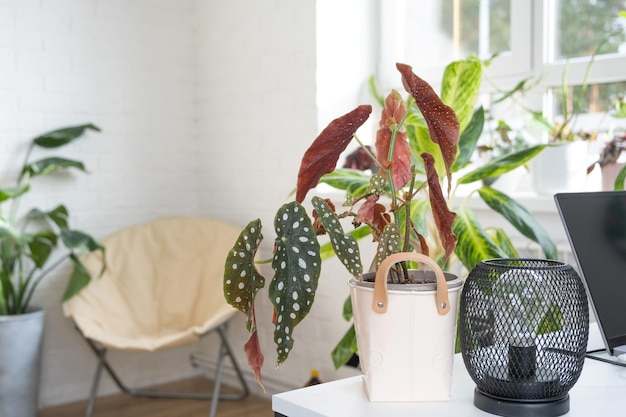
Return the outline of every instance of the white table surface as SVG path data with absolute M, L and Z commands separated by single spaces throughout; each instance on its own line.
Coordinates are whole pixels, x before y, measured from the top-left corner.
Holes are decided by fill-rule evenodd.
M 454 359 L 453 378 L 451 394 L 451 400 L 446 402 L 398 403 L 375 403 L 368 400 L 363 386 L 362 377 L 358 376 L 273 395 L 272 400 L 273 410 L 288 417 L 382 417 L 386 416 L 403 417 L 428 416 L 453 417 L 494 416 L 475 407 L 473 403 L 475 385 L 465 368 L 462 358 L 459 353 Z M 591 359 L 585 359 L 582 373 L 578 381 L 570 391 L 570 411 L 564 416 L 573 417 L 584 417 L 616 415 L 626 415 L 626 367 L 606 363 Z M 590 348 L 598 346 L 597 329 L 590 329 Z

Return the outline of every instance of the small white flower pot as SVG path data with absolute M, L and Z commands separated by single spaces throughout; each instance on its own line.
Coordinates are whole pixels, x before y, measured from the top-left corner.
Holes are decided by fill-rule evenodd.
M 367 273 L 363 282 L 353 279 L 349 281 L 359 355 L 365 388 L 371 402 L 447 401 L 450 397 L 459 294 L 463 283 L 457 276 L 443 272 L 432 259 L 416 253 L 402 253 L 390 256 L 382 263 L 376 276 L 376 284 L 367 281 Z M 430 283 L 421 284 L 387 284 L 386 279 L 391 265 L 404 260 L 414 260 L 428 264 L 434 271 L 412 270 L 411 274 Z

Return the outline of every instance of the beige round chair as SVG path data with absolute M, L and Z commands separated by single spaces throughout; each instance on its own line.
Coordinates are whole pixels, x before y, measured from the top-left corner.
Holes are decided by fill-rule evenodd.
M 162 218 L 125 228 L 104 239 L 106 266 L 104 273 L 98 279 L 103 263 L 102 254 L 96 251 L 81 258 L 93 278 L 87 287 L 63 305 L 65 315 L 71 319 L 99 359 L 91 390 L 86 416 L 92 413 L 102 369 L 106 370 L 122 391 L 135 396 L 216 399 L 211 403 L 210 417 L 215 415 L 218 399 L 240 399 L 248 396 L 248 388 L 226 338 L 226 325 L 237 311 L 225 302 L 222 285 L 225 259 L 241 230 L 233 225 L 207 218 L 193 217 Z M 135 390 L 124 385 L 105 355 L 108 349 L 151 351 L 194 342 L 211 332 L 217 332 L 221 339 L 213 393 L 173 393 Z M 233 395 L 219 395 L 224 361 L 228 355 L 242 385 L 242 393 Z

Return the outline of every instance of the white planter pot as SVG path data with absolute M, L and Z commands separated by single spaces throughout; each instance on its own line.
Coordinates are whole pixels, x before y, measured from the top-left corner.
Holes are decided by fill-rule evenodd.
M 449 399 L 456 334 L 456 324 L 459 295 L 463 282 L 454 275 L 442 272 L 433 260 L 417 253 L 394 254 L 383 262 L 376 276 L 376 284 L 352 279 L 349 282 L 359 355 L 365 387 L 369 400 L 375 402 L 444 401 Z M 426 279 L 430 284 L 386 284 L 388 272 L 392 265 L 403 260 L 415 260 L 428 264 L 434 271 L 410 271 L 414 276 Z
M 26 314 L 4 316 L 0 316 L 0 417 L 37 417 L 41 350 L 44 322 L 44 310 L 38 309 Z
M 541 153 L 531 160 L 531 168 L 533 183 L 533 187 L 537 193 L 542 196 L 551 196 L 559 192 L 585 191 L 586 187 L 588 159 L 588 143 L 581 140 L 557 146 L 548 146 Z

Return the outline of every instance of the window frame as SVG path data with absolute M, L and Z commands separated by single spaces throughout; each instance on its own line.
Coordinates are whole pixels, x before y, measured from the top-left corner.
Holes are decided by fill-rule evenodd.
M 582 85 L 591 57 L 585 57 L 562 60 L 550 61 L 549 56 L 551 45 L 544 41 L 550 34 L 550 23 L 558 0 L 530 0 L 526 1 L 510 0 L 511 4 L 511 30 L 511 52 L 497 57 L 489 67 L 489 74 L 499 88 L 508 89 L 512 88 L 523 78 L 540 76 L 542 85 L 547 89 L 561 87 L 565 70 L 567 75 L 566 81 L 567 85 Z M 439 86 L 445 64 L 433 65 L 418 65 L 405 60 L 403 36 L 405 25 L 404 18 L 408 0 L 379 0 L 380 20 L 380 39 L 379 64 L 377 70 L 377 76 L 382 88 L 399 88 L 398 74 L 392 63 L 403 62 L 413 66 L 414 71 L 434 86 Z M 588 82 L 591 84 L 626 81 L 626 73 L 619 68 L 626 68 L 626 53 L 621 54 L 599 55 L 595 57 Z M 488 93 L 492 88 L 483 82 L 483 90 Z

